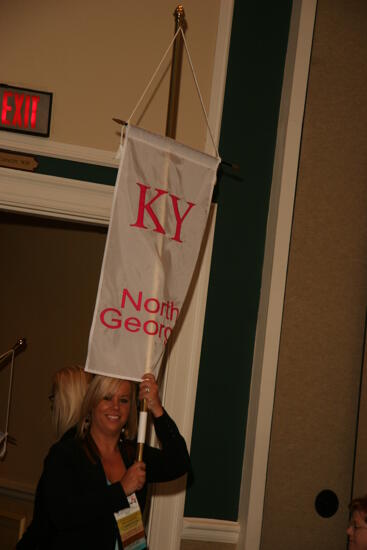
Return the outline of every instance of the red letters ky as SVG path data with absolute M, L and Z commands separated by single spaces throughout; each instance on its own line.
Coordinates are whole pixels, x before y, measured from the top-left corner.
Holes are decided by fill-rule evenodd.
M 138 227 L 143 229 L 147 229 L 147 227 L 144 223 L 145 214 L 149 215 L 155 226 L 154 231 L 162 234 L 166 234 L 164 227 L 164 220 L 159 220 L 152 207 L 153 203 L 162 197 L 167 198 L 167 194 L 170 199 L 176 223 L 176 228 L 175 233 L 172 239 L 182 244 L 181 235 L 182 223 L 192 208 L 196 204 L 189 202 L 185 203 L 188 205 L 184 213 L 181 216 L 178 205 L 181 199 L 165 190 L 156 188 L 156 192 L 153 198 L 147 200 L 147 192 L 152 187 L 136 182 L 140 189 L 139 201 L 137 219 L 135 223 L 130 225 L 133 227 Z

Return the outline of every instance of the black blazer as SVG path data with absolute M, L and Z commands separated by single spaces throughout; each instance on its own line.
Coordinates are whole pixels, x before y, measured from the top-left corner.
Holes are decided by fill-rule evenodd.
M 129 506 L 120 482 L 108 486 L 101 461 L 90 446 L 73 436 L 63 438 L 51 448 L 45 460 L 43 472 L 37 490 L 33 522 L 17 546 L 17 550 L 24 550 L 32 548 L 39 550 L 114 550 L 116 537 L 122 549 L 122 545 L 113 513 Z M 172 419 L 164 412 L 163 416 L 154 420 L 155 429 L 162 448 L 156 449 L 148 446 L 144 447 L 143 459 L 146 464 L 146 478 L 148 483 L 173 480 L 188 472 L 190 468 L 190 461 L 185 442 Z M 119 448 L 126 467 L 130 466 L 135 461 L 136 442 L 124 441 Z M 136 492 L 142 512 L 145 506 L 146 484 L 142 491 Z

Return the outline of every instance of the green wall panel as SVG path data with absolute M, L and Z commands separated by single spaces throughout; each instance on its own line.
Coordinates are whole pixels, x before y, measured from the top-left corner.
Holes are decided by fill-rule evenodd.
M 223 173 L 216 190 L 218 210 L 198 385 L 191 453 L 193 468 L 193 479 L 189 481 L 185 509 L 185 516 L 237 520 L 252 361 L 259 300 L 268 210 L 281 92 L 292 2 L 288 0 L 278 3 L 241 1 L 235 3 L 220 144 L 220 153 L 223 159 L 239 163 L 240 173 L 234 174 L 227 170 Z

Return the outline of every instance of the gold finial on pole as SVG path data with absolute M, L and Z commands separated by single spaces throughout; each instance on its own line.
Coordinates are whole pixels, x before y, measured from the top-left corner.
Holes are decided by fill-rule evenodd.
M 166 136 L 168 137 L 175 138 L 176 134 L 177 118 L 180 84 L 182 61 L 182 52 L 183 42 L 181 33 L 179 33 L 176 38 L 173 48 L 172 62 L 169 95 L 166 128 Z M 180 27 L 185 31 L 186 25 L 185 14 L 183 6 L 181 4 L 176 7 L 174 14 L 175 20 L 175 35 Z
M 175 32 L 177 31 L 179 26 L 182 24 L 185 17 L 185 13 L 184 10 L 183 5 L 179 4 L 176 8 L 174 15 L 176 19 L 176 27 Z

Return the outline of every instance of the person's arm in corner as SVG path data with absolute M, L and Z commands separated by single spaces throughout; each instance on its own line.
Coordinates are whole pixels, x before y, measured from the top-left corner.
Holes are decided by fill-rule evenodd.
M 147 473 L 147 482 L 153 482 L 170 481 L 179 477 L 189 472 L 191 468 L 191 463 L 185 440 L 180 433 L 175 423 L 164 410 L 162 415 L 154 419 L 154 425 L 157 436 L 161 444 L 161 449 L 156 449 L 145 445 L 143 459 L 146 463 Z
M 157 436 L 161 444 L 161 449 L 155 449 L 145 445 L 144 448 L 143 459 L 146 464 L 146 476 L 147 482 L 156 482 L 173 480 L 189 472 L 191 468 L 190 459 L 185 441 L 181 435 L 175 423 L 163 408 L 160 398 L 158 386 L 155 377 L 152 373 L 145 373 L 142 377 L 142 381 L 139 387 L 139 401 L 146 400 L 146 406 L 152 415 Z

